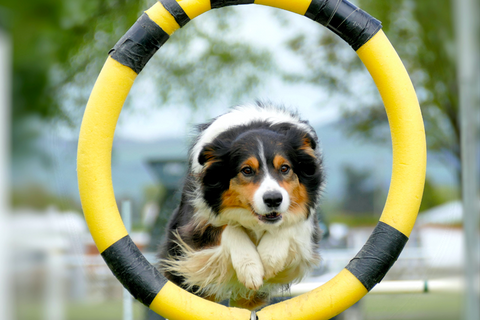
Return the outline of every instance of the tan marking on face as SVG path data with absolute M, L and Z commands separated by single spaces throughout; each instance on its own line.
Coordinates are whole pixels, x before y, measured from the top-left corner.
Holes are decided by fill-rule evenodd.
M 246 209 L 253 212 L 252 205 L 255 193 L 259 187 L 259 185 L 252 182 L 249 177 L 244 176 L 242 172 L 239 172 L 235 178 L 231 179 L 229 189 L 223 193 L 222 197 L 222 201 L 221 210 L 229 208 L 241 208 Z M 254 157 L 249 157 L 239 168 L 251 167 L 255 173 L 259 171 L 259 163 L 258 159 Z
M 251 211 L 254 195 L 259 187 L 260 186 L 249 181 L 244 181 L 247 179 L 237 176 L 230 181 L 230 185 L 228 190 L 223 193 L 222 197 L 222 201 L 221 210 L 229 208 L 241 208 L 246 209 Z M 240 172 L 239 175 L 243 175 Z
M 274 158 L 273 163 L 275 169 L 278 170 L 279 170 L 281 166 L 285 164 L 289 166 L 291 166 L 288 160 L 284 158 L 284 157 L 280 155 L 276 155 Z
M 291 179 L 294 179 L 296 176 L 293 171 L 293 170 L 289 161 L 282 156 L 278 155 L 276 155 L 273 162 L 274 164 L 275 169 L 282 174 L 284 181 L 287 181 Z M 286 174 L 280 172 L 281 166 L 284 165 L 288 165 L 290 168 L 289 172 Z
M 301 215 L 302 213 L 306 218 L 308 215 L 308 207 L 307 209 L 308 194 L 305 186 L 299 182 L 298 178 L 296 174 L 292 173 L 290 178 L 284 180 L 279 182 L 280 186 L 286 190 L 290 196 L 290 201 L 291 201 L 289 209 L 290 212 Z
M 258 159 L 254 157 L 250 157 L 245 161 L 244 162 L 241 166 L 241 168 L 247 167 L 248 166 L 252 168 L 255 172 L 258 172 L 259 168 L 259 163 Z
M 314 158 L 316 158 L 315 152 L 314 151 L 311 146 L 311 141 L 309 138 L 305 137 L 303 137 L 302 141 L 302 145 L 300 148 L 300 150 L 302 150 L 306 153 Z

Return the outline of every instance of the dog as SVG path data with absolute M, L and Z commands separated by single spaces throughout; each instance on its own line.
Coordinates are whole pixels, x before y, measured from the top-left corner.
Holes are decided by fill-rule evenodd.
M 215 302 L 230 299 L 230 306 L 255 310 L 266 304 L 272 291 L 287 288 L 292 282 L 299 281 L 319 262 L 318 243 L 321 236 L 316 215 L 316 209 L 325 179 L 318 139 L 314 130 L 307 121 L 301 120 L 296 113 L 270 103 L 258 103 L 237 107 L 208 123 L 198 126 L 198 135 L 190 149 L 188 169 L 179 206 L 174 212 L 167 227 L 166 239 L 160 251 L 158 267 L 168 280 L 197 295 Z

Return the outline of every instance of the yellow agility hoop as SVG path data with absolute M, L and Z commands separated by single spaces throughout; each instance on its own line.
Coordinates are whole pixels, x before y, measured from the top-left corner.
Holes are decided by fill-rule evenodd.
M 341 272 L 327 283 L 308 293 L 274 305 L 269 306 L 256 313 L 257 320 L 284 319 L 298 320 L 315 319 L 330 319 L 354 304 L 378 283 L 398 257 L 406 242 L 415 222 L 423 193 L 426 165 L 426 145 L 424 128 L 418 101 L 411 81 L 399 57 L 381 29 L 381 23 L 345 0 L 161 0 L 146 11 L 111 51 L 93 89 L 85 111 L 79 138 L 77 166 L 80 193 L 83 209 L 89 229 L 100 252 L 113 273 L 132 294 L 136 298 L 156 312 L 171 320 L 182 319 L 248 319 L 255 314 L 244 309 L 230 308 L 208 301 L 187 292 L 168 281 L 146 260 L 131 240 L 124 226 L 116 204 L 111 177 L 111 152 L 115 128 L 119 114 L 136 77 L 154 53 L 168 39 L 171 34 L 197 16 L 211 9 L 231 5 L 255 3 L 279 8 L 303 15 L 322 24 L 343 38 L 358 54 L 373 78 L 384 102 L 390 126 L 393 148 L 392 178 L 386 204 L 379 223 L 363 248 Z

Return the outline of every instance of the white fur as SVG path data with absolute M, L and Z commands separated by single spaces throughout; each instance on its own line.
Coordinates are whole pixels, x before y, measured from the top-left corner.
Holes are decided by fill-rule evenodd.
M 261 293 L 267 294 L 273 290 L 293 281 L 300 281 L 306 273 L 319 262 L 319 256 L 314 250 L 311 240 L 313 229 L 313 217 L 291 226 L 276 228 L 260 233 L 253 233 L 238 225 L 228 225 L 222 233 L 221 245 L 214 247 L 197 251 L 190 248 L 179 238 L 179 243 L 186 254 L 178 260 L 170 259 L 163 261 L 163 268 L 174 272 L 185 277 L 188 287 L 199 286 L 203 294 L 214 297 L 219 301 L 229 298 L 235 299 L 242 298 L 249 298 Z
M 299 223 L 287 227 L 269 230 L 265 233 L 260 242 L 257 249 L 261 258 L 265 271 L 265 279 L 270 279 L 286 268 L 291 269 L 296 269 L 301 266 L 299 273 L 293 276 L 295 279 L 300 280 L 310 268 L 317 264 L 319 258 L 318 253 L 314 252 L 312 244 L 312 234 L 314 230 L 313 219 L 310 215 L 310 218 Z
M 227 226 L 223 232 L 221 245 L 227 251 L 231 258 L 232 265 L 236 272 L 238 280 L 246 287 L 252 290 L 258 290 L 263 283 L 264 269 L 259 254 L 256 249 L 255 246 L 241 226 Z
M 273 277 L 278 273 L 284 269 L 285 269 L 289 252 L 291 239 L 290 237 L 277 236 L 286 232 L 279 232 L 273 233 L 267 232 L 262 238 L 257 248 L 259 254 L 264 268 L 265 275 L 265 279 L 269 279 Z M 286 228 L 281 231 L 287 230 Z
M 266 214 L 272 211 L 264 202 L 263 197 L 267 192 L 272 192 L 276 191 L 281 193 L 282 197 L 282 201 L 280 207 L 274 211 L 281 213 L 285 213 L 288 209 L 290 205 L 290 201 L 288 192 L 278 184 L 278 182 L 274 179 L 267 173 L 264 179 L 257 190 L 254 195 L 253 203 L 255 211 L 259 214 Z
M 254 195 L 253 204 L 256 213 L 261 214 L 266 214 L 272 211 L 264 202 L 263 197 L 267 192 L 280 192 L 282 196 L 282 202 L 280 206 L 276 211 L 283 213 L 287 211 L 290 205 L 290 201 L 288 192 L 278 184 L 278 182 L 270 176 L 267 170 L 263 179 L 260 186 L 257 190 Z M 263 167 L 266 168 L 268 167 L 264 152 L 263 144 L 258 140 L 259 146 L 259 153 Z
M 260 107 L 256 105 L 245 105 L 243 106 L 238 106 L 231 111 L 219 117 L 207 128 L 202 132 L 197 142 L 192 150 L 192 169 L 194 173 L 199 174 L 203 168 L 198 161 L 200 153 L 205 145 L 211 142 L 219 135 L 229 129 L 236 126 L 245 125 L 257 121 L 267 121 L 273 124 L 284 123 L 290 123 L 307 132 L 315 136 L 315 134 L 310 126 L 300 121 L 298 117 L 292 115 L 289 111 L 280 109 L 273 106 Z

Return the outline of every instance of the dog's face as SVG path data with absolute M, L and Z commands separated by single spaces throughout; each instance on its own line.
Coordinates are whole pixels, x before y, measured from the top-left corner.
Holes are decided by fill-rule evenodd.
M 289 124 L 267 125 L 260 123 L 237 127 L 223 133 L 203 148 L 198 160 L 204 168 L 201 175 L 204 200 L 212 210 L 222 221 L 239 223 L 248 228 L 266 227 L 295 222 L 308 217 L 317 200 L 323 179 L 321 160 L 315 150 L 317 146 L 313 137 Z

